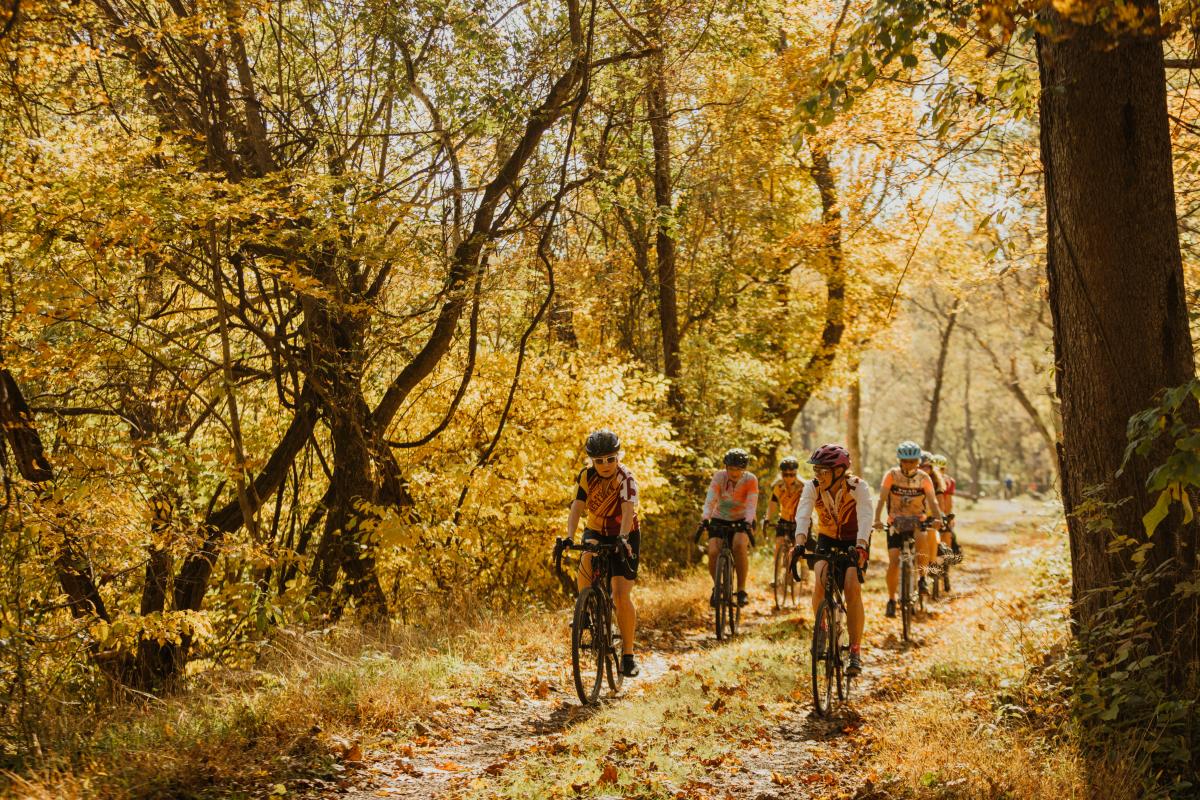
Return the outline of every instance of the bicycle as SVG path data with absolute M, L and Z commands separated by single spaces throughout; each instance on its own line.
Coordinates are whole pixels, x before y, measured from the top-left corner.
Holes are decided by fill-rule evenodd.
M 802 584 L 807 574 L 807 568 L 802 566 L 800 582 L 793 578 L 789 562 L 791 548 L 790 544 L 793 540 L 795 531 L 795 521 L 788 521 L 781 518 L 776 521 L 776 549 L 775 553 L 772 586 L 776 611 L 783 610 L 787 605 L 797 605 L 798 586 Z M 789 544 L 780 547 L 779 540 L 782 536 Z M 764 537 L 769 523 L 763 520 Z
M 714 611 L 715 619 L 715 632 L 718 642 L 736 636 L 740 618 L 740 609 L 734 597 L 735 571 L 732 542 L 734 536 L 738 531 L 750 532 L 750 525 L 744 521 L 710 520 L 707 529 L 709 538 L 718 538 L 722 540 L 721 549 L 717 557 L 716 574 L 714 584 L 716 599 Z M 697 540 L 706 527 L 703 522 L 697 532 Z
M 804 558 L 810 570 L 815 570 L 815 561 L 822 560 L 827 562 L 824 579 L 824 595 L 814 620 L 810 659 L 813 701 L 816 716 L 827 717 L 832 709 L 835 691 L 838 702 L 849 703 L 853 679 L 847 672 L 850 647 L 844 594 L 837 577 L 852 567 L 857 569 L 861 584 L 863 571 L 858 567 L 856 552 L 838 549 L 828 553 L 806 552 Z M 789 566 L 795 578 L 799 579 L 798 566 L 800 551 L 796 550 Z
M 900 567 L 900 605 L 902 625 L 902 641 L 909 642 L 911 635 L 911 624 L 915 605 L 923 614 L 924 610 L 924 593 L 919 591 L 917 579 L 918 569 L 915 541 L 916 526 L 919 525 L 922 530 L 928 528 L 928 523 L 920 522 L 901 530 Z M 885 526 L 885 533 L 890 534 L 891 530 L 890 526 Z
M 612 542 L 584 542 L 577 545 L 567 539 L 558 539 L 554 551 L 554 570 L 566 590 L 573 593 L 576 587 L 562 565 L 563 556 L 568 550 L 593 553 L 591 564 L 591 583 L 577 593 L 571 628 L 572 673 L 577 694 L 582 704 L 589 705 L 597 701 L 605 677 L 612 695 L 618 694 L 622 685 L 620 633 L 615 621 L 614 605 L 609 588 L 613 574 L 613 559 L 619 557 L 619 549 L 625 546 L 619 539 Z

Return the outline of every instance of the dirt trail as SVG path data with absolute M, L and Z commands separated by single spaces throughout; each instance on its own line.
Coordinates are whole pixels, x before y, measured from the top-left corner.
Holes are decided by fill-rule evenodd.
M 886 719 L 888 706 L 902 698 L 910 674 L 944 647 L 942 634 L 950 624 L 965 625 L 990 602 L 985 582 L 1010 549 L 1010 532 L 1017 523 L 1028 523 L 1044 516 L 1027 505 L 994 501 L 960 515 L 967 560 L 952 572 L 952 593 L 916 620 L 913 643 L 905 645 L 898 640 L 899 620 L 884 618 L 884 564 L 872 562 L 866 587 L 867 625 L 863 678 L 855 683 L 853 701 L 828 721 L 810 717 L 806 681 L 797 685 L 794 710 L 771 719 L 739 753 L 733 768 L 716 764 L 704 786 L 705 796 L 765 799 L 812 796 L 870 796 L 871 788 L 861 770 L 844 768 L 869 741 L 872 732 L 862 721 Z M 530 688 L 498 676 L 496 691 L 480 708 L 438 701 L 426 722 L 417 725 L 417 737 L 364 753 L 362 767 L 349 766 L 341 779 L 310 787 L 309 798 L 432 798 L 460 796 L 465 790 L 485 791 L 496 776 L 532 755 L 557 752 L 563 733 L 595 712 L 580 707 L 569 683 L 541 682 Z M 627 683 L 619 703 L 637 703 L 639 696 L 675 672 L 685 672 L 699 655 L 717 646 L 709 630 L 691 630 L 646 638 L 640 659 L 642 675 Z M 764 598 L 745 609 L 743 627 L 747 636 L 781 617 L 772 613 L 772 600 Z M 543 673 L 562 676 L 560 664 Z M 805 607 L 799 616 L 808 619 L 812 613 Z

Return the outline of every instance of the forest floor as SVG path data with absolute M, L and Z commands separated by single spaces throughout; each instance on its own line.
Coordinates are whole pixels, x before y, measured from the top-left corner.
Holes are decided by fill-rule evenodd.
M 827 720 L 811 715 L 807 645 L 812 614 L 806 597 L 797 608 L 775 612 L 769 592 L 766 558 L 756 560 L 742 632 L 732 642 L 717 644 L 710 630 L 687 624 L 639 632 L 640 677 L 626 681 L 623 693 L 590 709 L 580 707 L 571 684 L 568 659 L 569 610 L 551 617 L 564 657 L 538 659 L 521 670 L 499 668 L 474 682 L 474 692 L 428 696 L 427 712 L 364 746 L 346 739 L 342 760 L 330 774 L 279 787 L 313 798 L 446 798 L 641 797 L 645 798 L 924 797 L 1072 797 L 1081 791 L 1079 768 L 1071 747 L 1037 724 L 1055 713 L 1022 688 L 1029 675 L 1052 658 L 1066 636 L 1065 603 L 1070 590 L 1060 510 L 1051 504 L 989 500 L 958 514 L 965 561 L 951 573 L 952 591 L 915 620 L 913 643 L 899 641 L 899 620 L 885 618 L 884 564 L 873 560 L 867 575 L 864 671 L 851 700 Z M 695 603 L 705 605 L 704 581 L 697 581 Z

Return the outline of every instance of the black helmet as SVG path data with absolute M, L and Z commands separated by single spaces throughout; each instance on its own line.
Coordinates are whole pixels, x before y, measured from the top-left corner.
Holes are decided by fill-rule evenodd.
M 797 470 L 799 465 L 798 459 L 789 455 L 781 461 L 779 465 L 780 470 Z
M 748 465 L 749 457 L 748 453 L 744 449 L 738 448 L 733 448 L 726 452 L 723 459 L 724 466 L 744 468 Z
M 617 452 L 620 448 L 620 440 L 615 433 L 607 429 L 598 429 L 588 435 L 585 445 L 585 450 L 588 455 L 593 457 L 605 455 Z

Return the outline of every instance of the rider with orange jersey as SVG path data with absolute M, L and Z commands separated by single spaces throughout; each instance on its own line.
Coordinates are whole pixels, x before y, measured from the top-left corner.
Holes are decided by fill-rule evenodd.
M 919 468 L 922 452 L 920 446 L 911 441 L 904 441 L 897 448 L 898 466 L 892 468 L 884 476 L 875 510 L 874 527 L 882 527 L 881 516 L 886 504 L 888 515 L 888 531 L 887 540 L 889 563 L 886 580 L 889 594 L 886 610 L 888 618 L 896 615 L 896 598 L 899 585 L 900 551 L 904 535 L 915 531 L 917 559 L 920 574 L 919 591 L 926 591 L 925 569 L 930 562 L 930 547 L 936 553 L 936 538 L 929 534 L 921 523 L 929 519 L 940 521 L 941 516 L 933 479 Z

